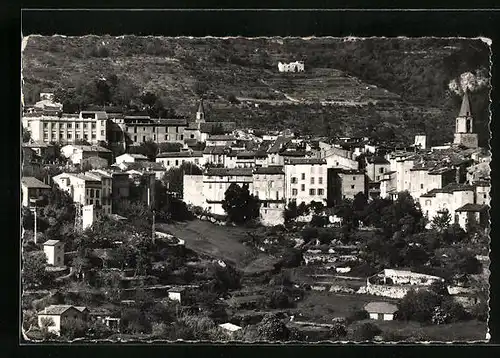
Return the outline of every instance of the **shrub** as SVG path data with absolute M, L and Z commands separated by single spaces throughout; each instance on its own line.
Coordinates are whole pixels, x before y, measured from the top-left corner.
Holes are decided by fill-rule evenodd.
M 368 318 L 369 316 L 368 312 L 363 309 L 357 309 L 359 310 L 355 310 L 346 318 L 347 322 L 351 323 L 356 321 L 360 321 Z
M 354 334 L 354 338 L 358 341 L 369 341 L 373 340 L 374 337 L 378 335 L 382 332 L 380 328 L 374 324 L 368 322 L 361 325 L 355 329 Z
M 306 243 L 318 237 L 318 229 L 313 227 L 306 227 L 301 233 L 301 235 L 303 239 Z

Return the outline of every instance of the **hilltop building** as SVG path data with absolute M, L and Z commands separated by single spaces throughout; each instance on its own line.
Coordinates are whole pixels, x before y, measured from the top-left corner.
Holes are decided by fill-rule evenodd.
M 304 72 L 305 68 L 304 63 L 304 61 L 296 61 L 294 62 L 286 63 L 278 62 L 278 71 L 281 72 Z

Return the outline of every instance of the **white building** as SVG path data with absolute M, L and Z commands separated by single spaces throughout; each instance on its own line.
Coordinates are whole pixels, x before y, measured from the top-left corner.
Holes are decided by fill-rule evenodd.
M 61 155 L 68 159 L 71 164 L 82 164 L 82 160 L 92 157 L 99 157 L 108 160 L 108 164 L 111 163 L 112 151 L 103 147 L 95 145 L 87 146 L 89 145 L 75 145 L 72 144 L 61 147 Z
M 77 320 L 86 320 L 89 312 L 87 308 L 82 306 L 60 305 L 52 305 L 47 307 L 43 310 L 38 313 L 38 324 L 40 328 L 45 327 L 51 332 L 57 335 L 60 335 L 62 329 L 72 321 Z
M 282 167 L 262 167 L 260 168 L 255 168 L 253 172 L 253 194 L 258 197 L 261 203 L 260 212 L 260 219 L 262 224 L 266 226 L 272 226 L 284 224 L 285 196 L 285 175 Z
M 296 61 L 294 62 L 286 63 L 278 62 L 278 68 L 279 72 L 304 72 L 305 68 L 304 63 L 304 61 Z
M 394 319 L 394 314 L 398 309 L 396 305 L 385 302 L 371 302 L 365 305 L 364 310 L 368 312 L 370 319 L 381 320 L 389 321 Z
M 287 202 L 295 200 L 297 204 L 303 203 L 310 204 L 312 201 L 326 203 L 327 197 L 327 165 L 326 160 L 313 158 L 298 158 L 289 160 L 284 164 L 285 172 L 285 197 Z
M 52 178 L 54 182 L 60 189 L 69 193 L 75 203 L 79 203 L 81 205 L 95 205 L 97 210 L 98 210 L 104 214 L 111 214 L 111 199 L 108 195 L 109 186 L 108 179 L 111 183 L 111 179 L 104 176 L 100 177 L 94 173 L 89 172 L 87 173 L 62 173 Z M 107 190 L 105 195 L 103 197 L 103 188 Z M 105 184 L 103 187 L 103 181 Z
M 148 159 L 145 155 L 141 154 L 134 154 L 126 153 L 119 156 L 115 158 L 115 164 L 126 163 L 133 163 L 141 161 L 148 161 Z
M 23 117 L 22 121 L 24 127 L 30 130 L 31 136 L 34 141 L 38 141 L 46 143 L 54 142 L 65 143 L 73 143 L 78 140 L 84 140 L 96 145 L 100 141 L 106 141 L 107 121 L 108 117 L 105 111 L 83 111 L 78 114 L 47 115 L 43 114 L 28 114 Z
M 190 163 L 200 167 L 201 169 L 205 164 L 205 159 L 202 151 L 196 151 L 188 150 L 190 151 L 172 152 L 168 152 L 160 153 L 156 158 L 156 162 L 162 164 L 167 171 L 172 168 L 176 168 L 180 167 L 184 163 Z
M 168 290 L 168 298 L 171 300 L 176 301 L 180 303 L 182 303 L 182 296 L 185 289 L 181 287 L 175 287 Z
M 45 255 L 46 253 L 47 259 L 47 263 L 53 266 L 60 267 L 64 266 L 64 242 L 57 240 L 48 240 L 43 244 L 44 250 Z

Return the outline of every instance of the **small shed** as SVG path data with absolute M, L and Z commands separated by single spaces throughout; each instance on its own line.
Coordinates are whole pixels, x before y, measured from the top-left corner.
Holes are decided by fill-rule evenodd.
M 167 291 L 168 293 L 168 298 L 171 300 L 177 301 L 180 303 L 182 303 L 182 296 L 185 289 L 181 287 L 173 287 Z
M 231 335 L 238 331 L 242 329 L 242 327 L 236 325 L 228 322 L 227 323 L 221 324 L 219 324 L 219 328 L 220 327 L 224 330 L 230 335 Z
M 394 319 L 394 314 L 398 309 L 396 305 L 390 303 L 384 302 L 371 302 L 365 305 L 364 309 L 368 312 L 370 319 L 383 320 L 388 321 Z

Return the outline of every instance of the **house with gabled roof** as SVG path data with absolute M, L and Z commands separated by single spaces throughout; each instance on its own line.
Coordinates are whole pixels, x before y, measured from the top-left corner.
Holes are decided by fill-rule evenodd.
M 38 312 L 38 324 L 40 328 L 45 327 L 51 332 L 57 335 L 60 335 L 62 330 L 72 321 L 79 320 L 87 321 L 89 311 L 85 306 L 62 305 L 51 305 Z

